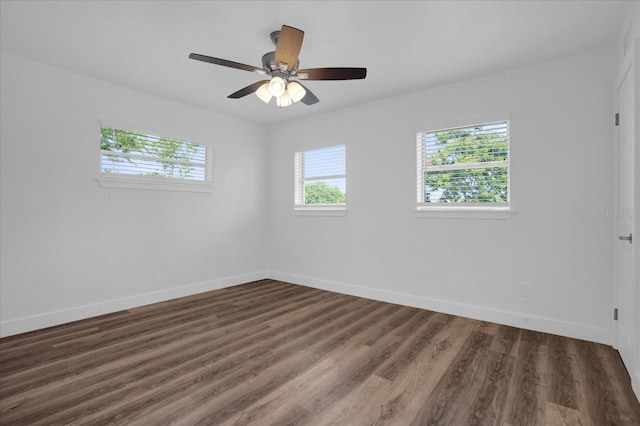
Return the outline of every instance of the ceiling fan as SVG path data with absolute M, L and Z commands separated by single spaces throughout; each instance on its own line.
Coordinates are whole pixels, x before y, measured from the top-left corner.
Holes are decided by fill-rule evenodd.
M 291 26 L 283 25 L 280 31 L 272 31 L 270 38 L 276 47 L 274 51 L 266 53 L 262 58 L 262 68 L 223 59 L 192 53 L 188 57 L 192 59 L 247 71 L 256 72 L 263 75 L 268 75 L 269 79 L 256 82 L 231 94 L 227 97 L 235 99 L 254 93 L 267 104 L 275 96 L 277 106 L 284 107 L 300 101 L 308 106 L 320 102 L 318 98 L 297 80 L 341 80 L 362 79 L 366 78 L 366 68 L 343 67 L 299 69 L 299 62 L 298 57 L 302 44 L 304 32 Z

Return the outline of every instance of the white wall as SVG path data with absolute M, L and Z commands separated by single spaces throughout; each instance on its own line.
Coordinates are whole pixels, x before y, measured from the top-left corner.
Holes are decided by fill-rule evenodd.
M 615 53 L 607 49 L 419 92 L 272 127 L 269 147 L 262 127 L 89 79 L 3 53 L 1 73 L 1 334 L 6 335 L 268 276 L 303 284 L 601 342 L 610 343 L 613 263 L 612 222 L 602 212 L 612 206 L 612 89 Z M 510 220 L 416 218 L 413 211 L 415 198 L 415 133 L 435 127 L 460 124 L 504 113 L 511 119 L 512 201 L 516 212 Z M 178 193 L 104 189 L 96 183 L 99 120 L 143 126 L 154 132 L 214 145 L 216 190 L 213 194 Z M 348 214 L 343 217 L 293 216 L 293 151 L 341 143 L 347 143 Z M 520 298 L 520 282 L 532 283 L 531 298 Z
M 612 248 L 613 222 L 602 213 L 612 207 L 612 90 L 615 54 L 611 48 L 423 91 L 274 127 L 270 154 L 270 250 L 268 262 L 271 276 L 303 284 L 601 342 L 610 342 L 613 258 Z M 415 138 L 418 131 L 477 122 L 478 118 L 495 116 L 506 113 L 511 121 L 511 179 L 512 203 L 516 213 L 508 220 L 418 218 L 414 214 L 416 171 Z M 343 143 L 347 145 L 347 215 L 343 217 L 313 217 L 292 215 L 294 151 Z M 531 283 L 531 298 L 520 298 L 521 282 Z
M 264 277 L 266 264 L 264 259 L 267 150 L 263 128 L 236 119 L 161 99 L 73 74 L 3 53 L 1 59 L 1 238 L 0 335 L 4 336 L 55 324 Z M 157 191 L 104 189 L 97 182 L 100 120 L 106 123 L 130 124 L 166 137 L 177 137 L 214 147 L 214 175 L 216 190 L 213 194 Z

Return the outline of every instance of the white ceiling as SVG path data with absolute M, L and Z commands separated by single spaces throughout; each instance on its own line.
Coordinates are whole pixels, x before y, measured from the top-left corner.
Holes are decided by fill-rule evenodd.
M 1 1 L 0 8 L 0 41 L 2 50 L 64 69 L 130 88 L 259 123 L 268 124 L 304 117 L 434 86 L 612 45 L 632 3 L 627 1 L 261 1 Z M 279 110 L 273 101 L 267 106 L 254 95 L 235 100 L 225 98 L 231 93 L 262 78 L 257 74 L 187 59 L 190 52 L 194 52 L 261 67 L 262 54 L 274 49 L 268 34 L 284 23 L 306 31 L 300 57 L 300 68 L 348 66 L 368 68 L 367 80 L 339 81 L 310 81 L 305 84 L 321 101 L 311 107 L 300 103 Z

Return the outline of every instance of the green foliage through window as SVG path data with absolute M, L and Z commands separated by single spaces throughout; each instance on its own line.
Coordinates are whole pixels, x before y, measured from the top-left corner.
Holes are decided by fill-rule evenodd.
M 306 184 L 304 192 L 305 196 L 305 204 L 341 204 L 345 203 L 346 197 L 344 193 L 336 186 L 330 186 L 324 182 L 316 182 L 318 183 Z
M 419 204 L 426 203 L 467 203 L 508 205 L 509 199 L 509 135 L 508 122 L 504 121 L 467 127 L 420 133 L 418 137 L 422 181 L 421 195 L 418 200 Z
M 184 179 L 202 181 L 206 180 L 206 153 L 204 145 L 164 138 L 112 128 L 101 127 L 101 169 L 103 173 L 108 173 Z

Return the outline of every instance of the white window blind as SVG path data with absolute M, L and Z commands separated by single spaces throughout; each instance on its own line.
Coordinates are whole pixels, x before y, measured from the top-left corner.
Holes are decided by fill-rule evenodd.
M 494 122 L 440 130 L 421 132 L 417 133 L 417 209 L 441 206 L 451 207 L 500 209 L 509 208 L 509 121 Z
M 294 201 L 296 207 L 344 207 L 346 202 L 346 145 L 340 145 L 329 147 L 299 152 L 295 152 L 294 167 L 295 180 Z
M 167 178 L 184 179 L 199 181 L 205 181 L 211 179 L 207 174 L 207 164 L 206 146 L 199 144 L 186 142 L 112 128 L 101 127 L 101 173 L 107 173 Z

